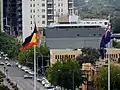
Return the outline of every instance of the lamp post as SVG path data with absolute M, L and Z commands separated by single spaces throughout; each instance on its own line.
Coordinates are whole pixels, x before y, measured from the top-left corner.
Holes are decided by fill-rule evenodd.
M 74 69 L 72 72 L 72 76 L 73 86 L 73 90 L 74 90 Z
M 43 64 L 43 54 L 42 53 L 38 53 L 41 55 L 39 56 L 37 57 L 39 58 L 41 56 L 42 58 L 42 67 L 41 65 L 42 71 L 42 76 L 44 71 Z M 37 70 L 38 68 L 38 59 L 37 60 Z

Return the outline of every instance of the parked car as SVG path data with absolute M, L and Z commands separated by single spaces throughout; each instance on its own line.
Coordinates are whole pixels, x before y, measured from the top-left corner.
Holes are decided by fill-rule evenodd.
M 12 66 L 10 62 L 9 63 L 8 61 L 7 66 Z
M 32 79 L 33 77 L 34 76 L 28 75 L 24 75 L 24 79 Z
M 4 62 L 0 62 L 0 65 L 4 65 Z

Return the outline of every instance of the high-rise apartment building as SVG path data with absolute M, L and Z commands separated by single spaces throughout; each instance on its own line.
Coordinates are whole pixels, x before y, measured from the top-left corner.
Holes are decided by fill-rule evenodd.
M 24 42 L 25 37 L 29 36 L 32 32 L 34 28 L 34 22 L 36 22 L 36 24 L 39 30 L 41 27 L 45 27 L 51 23 L 56 22 L 58 21 L 58 17 L 60 17 L 64 15 L 70 15 L 72 13 L 73 9 L 73 0 L 3 0 L 3 22 L 4 30 L 9 33 L 15 35 L 21 36 L 22 35 Z
M 24 41 L 25 37 L 30 35 L 34 28 L 34 21 L 36 21 L 36 24 L 38 28 L 41 27 L 45 27 L 51 23 L 56 22 L 57 22 L 57 18 L 63 15 L 68 15 L 72 13 L 73 7 L 73 0 L 22 0 L 22 27 L 23 35 L 23 39 Z

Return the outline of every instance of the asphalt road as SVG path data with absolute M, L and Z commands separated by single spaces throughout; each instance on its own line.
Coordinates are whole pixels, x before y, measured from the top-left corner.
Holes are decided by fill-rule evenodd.
M 19 68 L 15 66 L 10 66 L 12 67 L 8 66 L 7 65 L 8 73 L 8 78 L 10 78 L 14 83 L 18 83 L 17 84 L 21 90 L 33 90 L 34 86 L 33 79 L 25 79 L 23 78 L 26 73 Z M 48 90 L 44 88 L 41 83 L 37 82 L 36 81 L 37 85 L 37 90 Z M 0 71 L 1 69 L 4 73 L 4 66 L 0 65 Z M 11 61 L 12 64 L 16 64 L 15 63 Z M 0 61 L 1 61 L 1 60 L 0 59 Z

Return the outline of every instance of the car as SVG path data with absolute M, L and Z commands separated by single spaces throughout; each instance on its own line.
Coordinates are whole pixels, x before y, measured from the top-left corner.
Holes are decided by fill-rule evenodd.
M 51 87 L 51 84 L 49 83 L 45 83 L 44 87 L 47 88 Z
M 0 62 L 0 65 L 4 65 L 4 62 Z
M 7 66 L 12 66 L 11 63 L 10 64 L 8 61 Z
M 16 66 L 18 66 L 18 64 L 20 63 L 16 62 Z
M 5 57 L 5 60 L 9 60 L 9 58 L 7 57 Z
M 18 64 L 18 67 L 21 68 L 22 68 L 22 65 Z
M 33 77 L 34 76 L 28 75 L 24 75 L 24 79 L 32 79 Z
M 5 61 L 5 64 L 9 63 L 7 62 L 9 61 Z
M 47 90 L 57 90 L 52 86 L 48 87 L 47 86 Z
M 27 69 L 27 68 L 28 67 L 24 66 L 20 69 L 24 70 Z
M 30 71 L 29 67 L 28 69 L 27 67 L 24 71 L 27 73 Z
M 34 72 L 33 71 L 29 71 L 27 72 L 31 75 L 34 75 Z
M 38 78 L 37 77 L 37 81 L 41 83 L 42 81 L 42 79 Z

